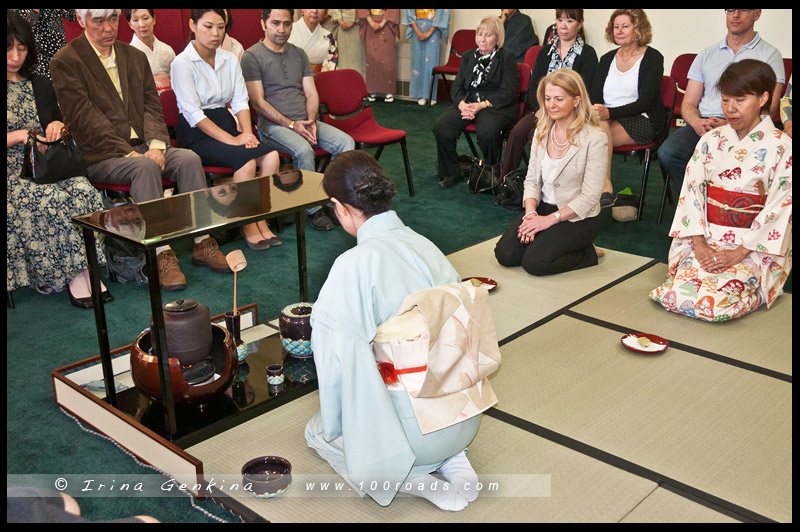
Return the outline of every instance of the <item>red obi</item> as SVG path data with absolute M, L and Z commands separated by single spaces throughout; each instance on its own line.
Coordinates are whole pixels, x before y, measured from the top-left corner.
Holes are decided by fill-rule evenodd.
M 742 192 L 732 191 L 711 185 L 707 187 L 707 218 L 709 223 L 724 226 L 742 228 L 749 228 L 756 217 L 763 209 L 768 195 L 749 194 Z

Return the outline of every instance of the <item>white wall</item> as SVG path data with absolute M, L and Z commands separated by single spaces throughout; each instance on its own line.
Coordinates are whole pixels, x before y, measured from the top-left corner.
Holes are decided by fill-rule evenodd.
M 665 72 L 668 73 L 675 58 L 684 53 L 696 53 L 714 43 L 722 40 L 726 33 L 725 14 L 722 9 L 647 9 L 646 13 L 653 29 L 653 41 L 651 45 L 664 55 L 665 62 Z M 764 39 L 779 50 L 784 58 L 792 58 L 792 9 L 765 9 L 754 27 Z M 605 41 L 604 32 L 613 9 L 586 9 L 584 13 L 584 26 L 589 44 L 596 50 L 599 56 L 615 48 L 613 44 Z M 500 9 L 452 9 L 451 13 L 450 36 L 458 29 L 474 29 L 483 17 L 491 15 L 499 15 Z M 541 39 L 547 27 L 555 21 L 555 9 L 520 9 L 533 20 L 537 35 Z

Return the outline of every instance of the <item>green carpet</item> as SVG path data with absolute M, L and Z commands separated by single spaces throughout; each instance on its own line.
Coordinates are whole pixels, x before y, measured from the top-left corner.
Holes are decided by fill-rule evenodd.
M 66 293 L 44 296 L 27 287 L 13 293 L 16 308 L 7 310 L 7 475 L 35 474 L 52 476 L 54 481 L 61 473 L 112 474 L 138 472 L 147 473 L 111 443 L 80 431 L 72 420 L 63 415 L 55 404 L 50 377 L 51 370 L 98 354 L 93 312 L 72 307 Z M 378 122 L 387 127 L 406 130 L 416 195 L 409 198 L 400 146 L 387 146 L 380 161 L 399 189 L 393 205 L 406 224 L 432 240 L 447 254 L 500 234 L 516 214 L 493 205 L 491 195 L 469 195 L 465 184 L 443 191 L 437 189 L 435 173 L 435 141 L 431 129 L 436 117 L 449 105 L 443 102 L 429 109 L 412 102 L 397 101 L 390 104 L 380 102 L 373 104 Z M 293 225 L 285 227 L 281 235 L 284 245 L 265 251 L 250 251 L 240 237 L 220 246 L 224 253 L 243 248 L 249 267 L 239 274 L 239 304 L 257 303 L 261 323 L 277 315 L 281 308 L 298 300 L 296 243 Z M 666 234 L 675 208 L 669 205 L 662 224 L 656 224 L 663 180 L 658 163 L 652 165 L 643 221 L 622 223 L 612 220 L 610 209 L 601 212 L 602 228 L 596 242 L 598 246 L 666 261 L 670 240 Z M 168 522 L 205 522 L 211 519 L 191 508 L 187 498 L 144 499 L 106 498 L 82 498 L 80 502 L 84 515 L 91 519 L 108 519 L 144 513 Z M 146 288 L 106 282 L 116 299 L 106 309 L 111 349 L 131 343 L 149 323 L 149 296 Z M 163 293 L 164 302 L 180 297 L 199 300 L 210 307 L 213 316 L 232 308 L 233 275 L 221 275 L 190 265 L 191 241 L 175 246 L 189 287 L 180 293 Z M 316 297 L 335 258 L 356 241 L 339 228 L 323 233 L 307 229 L 308 278 L 312 301 Z M 615 157 L 612 174 L 616 190 L 628 187 L 639 193 L 642 167 L 637 160 Z M 200 505 L 222 518 L 233 518 L 208 500 Z M 467 155 L 471 152 L 462 137 L 458 152 Z

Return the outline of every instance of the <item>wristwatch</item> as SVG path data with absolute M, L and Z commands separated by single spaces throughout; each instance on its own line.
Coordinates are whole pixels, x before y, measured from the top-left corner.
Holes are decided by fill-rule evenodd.
M 289 129 L 293 130 L 294 129 L 295 121 L 291 121 L 289 125 Z
M 561 214 L 559 211 L 555 211 L 553 214 L 556 220 L 556 223 L 559 223 L 561 220 Z

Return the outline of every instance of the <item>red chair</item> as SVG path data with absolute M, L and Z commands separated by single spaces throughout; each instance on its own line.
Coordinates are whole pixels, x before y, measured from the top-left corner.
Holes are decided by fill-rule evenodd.
M 176 138 L 176 129 L 178 124 L 179 114 L 176 97 L 173 90 L 169 89 L 161 92 L 160 97 L 164 119 L 170 134 L 170 142 L 173 147 L 179 147 Z M 233 168 L 225 166 L 203 166 L 204 171 L 209 182 L 213 182 L 214 176 L 232 176 L 234 172 Z
M 399 143 L 402 151 L 410 195 L 414 196 L 414 190 L 406 142 L 406 131 L 385 128 L 379 125 L 375 120 L 372 108 L 364 105 L 364 99 L 368 97 L 366 85 L 360 73 L 351 69 L 345 69 L 317 73 L 315 81 L 320 103 L 325 105 L 327 109 L 322 115 L 323 122 L 338 128 L 352 137 L 358 149 L 378 147 L 375 158 L 379 158 L 385 146 L 390 144 Z
M 519 112 L 517 121 L 523 116 L 528 94 L 528 87 L 532 71 L 531 67 L 525 63 L 518 63 L 517 66 L 519 74 L 518 97 Z M 471 137 L 471 133 L 476 133 L 476 126 L 474 122 L 465 127 L 465 136 L 474 157 L 478 158 L 479 155 Z M 504 139 L 507 137 L 514 125 L 500 132 Z
M 675 80 L 677 87 L 676 101 L 673 107 L 673 119 L 681 118 L 681 105 L 688 83 L 688 72 L 697 54 L 693 53 L 686 53 L 678 56 L 673 63 L 671 68 L 670 75 Z
M 544 47 L 541 45 L 534 45 L 527 50 L 524 59 L 524 63 L 528 65 L 532 71 L 535 66 L 536 59 L 540 51 Z
M 635 156 L 644 161 L 644 167 L 641 190 L 638 208 L 638 220 L 641 220 L 648 176 L 651 161 L 657 158 L 657 151 L 659 147 L 667 137 L 674 110 L 678 92 L 675 80 L 669 76 L 662 76 L 661 90 L 662 101 L 667 114 L 664 134 L 650 143 L 642 145 L 625 145 L 614 148 L 613 154 L 622 154 L 625 159 L 629 156 Z M 662 167 L 662 172 L 665 182 L 661 203 L 661 208 L 658 221 L 662 218 L 666 196 L 669 192 L 669 179 Z
M 432 74 L 432 78 L 436 78 L 437 75 L 441 76 L 442 81 L 445 86 L 448 93 L 450 85 L 447 75 L 455 76 L 460 68 L 461 58 L 462 54 L 468 50 L 476 48 L 476 30 L 461 29 L 455 32 L 452 38 L 450 52 L 447 63 L 433 68 Z M 433 99 L 434 84 L 432 79 L 429 99 L 427 106 L 430 107 Z

